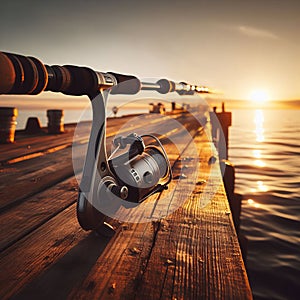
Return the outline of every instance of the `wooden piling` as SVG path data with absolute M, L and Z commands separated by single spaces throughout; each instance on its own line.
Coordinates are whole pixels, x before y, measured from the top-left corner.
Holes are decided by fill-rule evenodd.
M 48 124 L 48 133 L 51 134 L 59 134 L 64 132 L 64 110 L 52 109 L 51 110 L 47 110 Z
M 15 138 L 16 120 L 18 113 L 17 109 L 13 107 L 0 107 L 0 143 L 13 143 Z

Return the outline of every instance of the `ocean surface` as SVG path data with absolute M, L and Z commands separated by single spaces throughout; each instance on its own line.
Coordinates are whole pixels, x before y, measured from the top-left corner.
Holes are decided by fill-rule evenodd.
M 233 110 L 233 123 L 230 129 L 229 158 L 236 167 L 236 192 L 243 195 L 241 222 L 241 233 L 248 238 L 248 254 L 246 264 L 254 299 L 300 299 L 300 154 L 300 110 Z M 18 124 L 17 128 L 21 129 L 25 127 L 26 121 L 29 116 L 38 116 L 43 126 L 47 125 L 46 111 L 19 111 Z M 81 110 L 65 110 L 65 123 L 77 122 L 80 118 L 85 121 L 91 118 L 91 114 L 88 110 L 83 116 Z M 131 113 L 134 111 L 122 110 L 117 115 Z M 144 112 L 142 110 L 133 112 Z
M 29 110 L 26 109 L 18 111 L 17 124 L 16 129 L 25 129 L 27 120 L 30 117 L 38 117 L 42 126 L 47 126 L 48 119 L 47 118 L 47 114 L 46 110 Z M 64 124 L 72 123 L 76 123 L 80 121 L 91 120 L 92 118 L 92 110 L 88 107 L 82 110 L 78 109 L 69 110 L 71 109 L 64 110 Z M 117 116 L 120 116 L 133 113 L 148 113 L 148 107 L 139 109 L 132 110 L 131 108 L 124 107 L 117 112 Z M 112 117 L 113 115 L 112 111 L 112 107 L 108 107 L 107 111 L 108 113 L 108 117 Z
M 300 154 L 300 110 L 234 110 L 233 115 L 233 122 L 230 132 L 230 142 L 229 159 L 236 165 L 236 192 L 243 195 L 241 222 L 241 231 L 248 239 L 248 254 L 246 264 L 251 287 L 253 291 L 254 299 L 300 299 Z

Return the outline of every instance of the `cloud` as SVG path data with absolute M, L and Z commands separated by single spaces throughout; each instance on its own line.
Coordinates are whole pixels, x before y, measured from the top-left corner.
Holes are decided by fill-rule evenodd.
M 276 40 L 280 38 L 275 34 L 270 31 L 252 27 L 248 26 L 238 26 L 238 31 L 243 34 L 251 37 L 262 38 Z

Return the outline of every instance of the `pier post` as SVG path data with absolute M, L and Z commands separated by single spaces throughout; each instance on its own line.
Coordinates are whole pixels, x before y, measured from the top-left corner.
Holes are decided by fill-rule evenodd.
M 64 116 L 64 111 L 62 110 L 54 109 L 52 110 L 47 110 L 48 124 L 48 133 L 51 134 L 56 134 L 63 133 L 64 131 L 64 122 L 63 124 Z
M 217 140 L 218 122 L 218 121 L 216 113 L 217 108 L 215 105 L 213 108 L 213 112 L 210 112 L 211 131 L 212 136 L 212 140 L 215 141 Z
M 176 108 L 176 103 L 175 102 L 171 102 L 171 109 L 173 112 Z
M 225 105 L 223 101 L 222 106 L 222 112 L 218 113 L 216 113 L 222 129 L 224 135 L 226 146 L 226 150 L 225 159 L 228 159 L 228 147 L 229 137 L 228 130 L 229 128 L 232 124 L 232 113 L 230 112 L 226 112 L 225 109 Z
M 16 124 L 17 124 L 16 120 L 18 113 L 17 109 L 13 107 L 0 107 L 0 142 L 1 144 L 8 143 L 13 143 L 15 138 L 15 134 Z
M 225 105 L 223 101 L 222 106 L 222 110 L 221 112 L 217 112 L 217 106 L 213 107 L 213 112 L 210 112 L 210 117 L 212 129 L 212 137 L 214 141 L 218 141 L 224 137 L 225 146 L 225 153 L 219 153 L 220 157 L 220 161 L 222 159 L 228 159 L 228 152 L 229 134 L 229 130 L 228 130 L 232 123 L 232 113 L 230 112 L 226 112 L 225 109 Z M 220 133 L 222 132 L 223 134 Z

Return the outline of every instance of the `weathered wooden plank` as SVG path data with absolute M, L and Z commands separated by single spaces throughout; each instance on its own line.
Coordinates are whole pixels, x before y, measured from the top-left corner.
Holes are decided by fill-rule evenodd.
M 56 226 L 61 226 L 62 221 L 61 218 L 66 219 L 65 212 L 58 215 L 29 235 L 23 239 L 12 246 L 3 253 L 1 261 L 1 266 L 4 260 L 4 266 L 10 262 L 12 263 L 12 258 L 15 255 L 21 255 L 17 253 L 21 247 L 25 249 L 27 254 L 27 251 L 41 252 L 40 256 L 53 257 L 52 248 L 46 247 L 45 249 L 45 241 L 43 240 L 44 236 L 47 236 L 48 241 L 52 241 L 54 244 L 53 240 L 57 235 L 52 231 L 57 231 L 53 222 L 53 220 L 57 220 L 58 225 Z M 18 273 L 23 270 L 26 265 L 30 271 L 30 276 L 22 276 L 22 285 L 15 285 L 15 281 L 8 281 L 7 284 L 11 283 L 10 292 L 8 292 L 5 288 L 3 296 L 4 295 L 8 296 L 17 292 L 20 287 L 33 279 L 32 276 L 36 276 L 48 267 L 42 264 L 42 266 L 36 266 L 33 261 L 32 261 L 26 257 L 22 257 L 24 261 L 18 261 L 19 267 L 18 269 L 12 268 L 12 273 L 16 273 L 15 276 L 19 276 Z M 69 239 L 68 236 L 73 234 L 74 226 L 69 230 L 65 232 L 66 236 L 64 234 L 63 239 Z M 35 259 L 40 262 L 43 259 L 39 256 Z M 55 255 L 60 258 L 60 250 Z M 115 248 L 114 243 L 108 248 Z M 73 288 L 73 284 L 74 283 L 70 284 L 70 288 Z M 67 221 L 68 224 L 64 225 L 69 227 L 69 221 Z M 37 249 L 43 249 L 43 251 L 37 251 Z M 49 281 L 48 285 L 52 283 L 54 282 Z M 25 288 L 24 294 L 27 293 Z M 73 222 L 78 223 L 74 219 Z M 36 290 L 34 291 L 36 296 Z M 66 196 L 66 192 L 64 196 Z M 48 253 L 50 250 L 50 254 Z
M 74 174 L 72 164 L 70 164 L 71 156 L 71 148 L 67 148 L 60 151 L 48 154 L 47 156 L 41 156 L 41 157 L 21 162 L 18 167 L 14 166 L 10 166 L 2 170 L 2 173 L 0 177 L 0 209 L 3 209 L 20 202 L 30 196 L 64 180 L 70 177 Z
M 28 197 L 37 193 L 61 181 L 74 175 L 72 163 L 72 142 L 74 132 L 71 132 L 72 127 L 69 132 L 68 136 L 62 135 L 57 135 L 56 141 L 60 146 L 55 149 L 53 144 L 44 145 L 45 149 L 45 153 L 37 152 L 42 154 L 38 157 L 33 156 L 27 159 L 22 160 L 16 164 L 11 164 L 4 166 L 2 166 L 0 174 L 0 210 L 8 207 L 22 201 Z M 115 125 L 112 121 L 108 131 L 110 135 L 113 135 L 125 121 L 127 118 L 121 119 L 116 119 Z M 80 130 L 82 136 L 79 138 L 88 140 L 89 130 Z M 39 147 L 44 143 L 43 137 L 36 137 L 35 139 L 39 140 Z M 76 148 L 80 148 L 85 149 L 85 144 L 77 144 Z M 85 151 L 81 151 L 78 149 L 78 152 L 84 154 Z M 55 151 L 49 151 L 49 147 L 53 150 Z M 84 157 L 82 157 L 81 160 L 83 161 Z
M 210 165 L 206 163 L 210 157 L 208 149 L 202 149 L 201 158 L 205 160 L 200 166 L 200 183 L 204 178 L 208 181 L 203 185 L 197 187 L 184 205 L 172 215 L 164 220 L 167 225 L 168 230 L 159 230 L 156 238 L 156 242 L 139 287 L 136 294 L 137 300 L 146 297 L 151 299 L 251 299 L 250 287 L 245 284 L 247 278 L 233 224 L 231 219 L 230 212 L 222 182 L 218 165 Z M 212 196 L 211 203 L 201 209 L 201 197 L 209 197 Z
M 71 296 L 81 299 L 89 298 L 106 299 L 113 298 L 132 299 L 137 296 L 143 282 L 143 278 L 145 273 L 149 267 L 150 259 L 156 246 L 158 235 L 162 232 L 168 231 L 168 222 L 164 220 L 154 221 L 154 222 L 137 224 L 122 231 L 117 238 L 119 240 L 117 249 L 112 252 L 108 252 L 105 256 L 101 256 L 85 281 L 82 286 L 75 288 Z M 173 196 L 177 194 L 179 198 L 186 194 L 176 190 L 177 182 L 173 181 L 170 188 L 173 193 L 171 203 L 166 203 L 160 204 L 159 200 L 153 208 L 154 212 L 159 219 L 163 211 L 169 208 L 172 209 Z M 196 170 L 190 166 L 196 162 L 192 161 L 185 161 L 186 169 L 186 175 L 191 181 L 194 174 L 190 174 Z M 171 247 L 164 247 L 164 243 L 157 246 L 160 251 L 165 251 L 164 259 L 162 266 L 167 266 L 169 256 L 167 253 Z M 154 273 L 154 278 L 159 281 L 162 274 L 161 272 L 160 265 L 154 264 L 153 268 L 157 268 Z M 151 293 L 147 293 L 143 297 L 150 299 L 159 299 L 160 290 L 159 289 L 157 297 L 151 297 Z M 107 261 L 112 269 L 107 269 L 105 273 L 101 272 L 103 266 Z M 189 148 L 184 149 L 189 153 L 193 149 Z M 156 282 L 149 282 L 150 285 L 156 285 Z M 183 190 L 186 184 L 180 186 Z M 148 216 L 148 210 L 143 213 Z M 160 273 L 158 277 L 155 276 L 156 273 Z M 176 164 L 182 164 L 179 160 Z M 174 174 L 175 178 L 180 174 Z M 167 150 L 172 152 L 172 148 Z M 178 200 L 184 202 L 185 199 Z M 125 235 L 125 241 L 122 240 Z M 127 238 L 130 234 L 130 239 Z M 92 288 L 87 288 L 92 285 Z M 135 298 L 140 300 L 140 297 Z
M 1 266 L 0 281 L 1 285 L 0 296 L 3 299 L 8 299 L 24 286 L 43 272 L 65 255 L 73 248 L 77 246 L 80 241 L 89 235 L 80 229 L 75 217 L 75 205 L 72 205 L 30 234 L 0 254 L 0 262 Z M 88 254 L 83 252 L 82 255 L 84 256 Z M 65 279 L 60 276 L 62 282 Z
M 2 229 L 0 233 L 0 249 L 4 249 L 41 225 L 68 206 L 76 201 L 76 192 L 74 195 L 74 191 L 77 191 L 77 183 L 75 178 L 72 177 L 31 197 L 26 198 L 26 201 L 23 202 L 9 210 L 6 211 L 1 214 L 0 225 Z M 170 158 L 171 164 L 174 162 L 174 158 Z M 68 164 L 72 164 L 70 160 Z
M 135 231 L 130 239 L 123 242 L 121 234 L 119 237 L 118 250 L 108 251 L 105 257 L 101 256 L 82 285 L 75 288 L 71 296 L 81 299 L 91 298 L 100 299 L 193 299 L 251 299 L 251 294 L 236 235 L 234 230 L 218 164 L 211 165 L 207 163 L 212 154 L 210 143 L 206 143 L 206 149 L 202 149 L 199 179 L 200 184 L 206 179 L 206 183 L 202 185 L 197 185 L 192 195 L 186 200 L 185 204 L 174 213 L 161 221 L 148 224 L 140 224 L 131 229 Z M 203 209 L 201 204 L 206 201 L 208 196 L 212 201 Z M 107 263 L 112 268 L 103 272 L 102 266 Z M 176 190 L 173 197 L 179 197 L 183 194 Z M 199 147 L 203 147 L 203 140 L 198 140 Z M 159 209 L 159 205 L 155 209 Z
M 53 135 L 48 135 L 45 131 L 38 135 L 29 136 L 21 132 L 17 134 L 16 142 L 12 144 L 4 144 L 0 146 L 0 161 L 5 162 L 17 157 L 27 155 L 41 151 L 46 151 L 44 150 L 49 148 L 58 146 L 67 142 L 72 142 L 75 124 L 67 125 L 65 133 L 61 134 Z
M 7 165 L 1 168 L 0 177 L 0 210 L 6 209 L 51 186 L 74 175 L 72 163 L 72 143 L 67 142 L 66 147 L 59 148 L 57 151 L 49 152 L 44 155 L 30 159 L 23 160 L 16 164 Z M 152 127 L 165 120 L 164 126 L 166 127 L 165 131 L 172 131 L 174 123 L 168 122 L 170 117 L 161 119 L 160 117 L 153 116 L 150 118 L 146 118 L 145 122 L 152 120 L 147 125 L 150 131 Z M 141 121 L 128 128 L 129 127 L 122 128 L 122 134 L 138 130 L 146 125 Z M 116 118 L 117 122 L 108 132 L 108 136 L 113 137 L 125 121 L 119 121 L 121 120 Z M 85 149 L 86 145 L 78 143 L 76 147 Z M 188 128 L 195 126 L 191 124 L 187 124 Z M 112 139 L 108 139 L 108 145 L 110 145 Z M 88 135 L 88 131 L 83 132 Z M 81 139 L 85 139 L 84 135 Z M 85 151 L 80 151 L 84 154 Z M 60 142 L 62 138 L 60 136 Z
M 66 124 L 65 127 L 65 131 L 63 134 L 49 135 L 44 131 L 40 134 L 32 136 L 25 133 L 23 131 L 17 132 L 16 142 L 12 144 L 2 144 L 0 147 L 0 161 L 2 165 L 14 163 L 22 160 L 25 156 L 38 157 L 36 156 L 41 155 L 51 148 L 53 153 L 56 148 L 65 145 L 72 145 L 73 140 L 74 136 L 74 131 L 77 125 L 78 124 Z M 122 125 L 131 118 L 128 116 L 120 118 L 108 118 L 107 123 L 107 128 L 108 134 L 115 131 Z M 82 136 L 81 139 L 87 139 L 89 136 L 91 126 L 91 122 L 80 122 L 80 132 Z
M 44 220 L 42 219 L 37 221 L 36 218 L 37 215 L 42 218 L 44 214 L 41 212 L 39 212 L 39 208 L 43 208 L 44 213 L 47 213 L 47 219 L 49 217 L 48 213 L 50 213 L 55 206 L 59 211 L 61 206 L 66 205 L 58 201 L 64 198 L 65 196 L 68 200 L 68 195 L 64 195 L 64 191 L 70 191 L 70 182 L 74 183 L 72 188 L 76 185 L 75 180 L 68 180 L 65 182 L 61 183 L 57 185 L 52 188 L 48 189 L 35 197 L 28 198 L 24 204 L 19 205 L 16 209 L 8 211 L 2 214 L 1 219 L 2 226 L 3 230 L 3 235 L 10 235 L 10 240 L 13 236 L 11 230 L 5 230 L 5 228 L 9 229 L 14 227 L 22 229 L 20 233 L 22 235 L 24 235 L 23 230 L 27 231 L 30 230 L 30 225 L 33 220 L 35 221 L 35 226 Z M 7 243 L 6 239 L 2 235 L 2 247 L 6 247 Z M 22 216 L 27 216 L 28 222 Z M 175 160 L 170 156 L 171 162 Z M 67 205 L 70 202 L 66 201 Z M 32 219 L 30 213 L 34 218 Z M 71 162 L 69 159 L 69 165 Z
M 28 198 L 17 206 L 2 213 L 0 221 L 2 230 L 0 233 L 0 249 L 4 249 L 45 222 L 50 218 L 75 201 L 72 191 L 77 189 L 77 184 L 74 177 L 58 184 L 40 193 Z M 174 162 L 174 158 L 170 156 L 171 164 Z M 170 155 L 172 146 L 169 146 L 169 153 Z M 72 160 L 67 160 L 70 165 Z
M 166 229 L 165 223 L 161 226 L 161 222 L 152 222 L 144 224 L 140 224 L 121 233 L 128 235 L 128 231 L 134 230 L 134 234 L 128 242 L 122 242 L 122 236 L 117 237 L 121 240 L 119 243 L 120 244 L 118 253 L 108 253 L 109 256 L 104 258 L 102 256 L 97 263 L 82 287 L 77 288 L 72 295 L 83 299 L 87 297 L 104 298 L 121 298 L 128 299 L 133 298 L 140 284 L 143 274 L 147 267 L 157 236 L 158 231 L 160 227 L 164 230 Z M 99 272 L 104 261 L 109 261 L 109 264 L 113 266 L 113 267 L 102 275 Z M 159 200 L 155 208 L 159 216 L 162 207 L 159 207 Z M 86 290 L 86 287 L 92 285 L 93 289 Z M 176 182 L 173 182 L 173 188 L 176 186 Z M 149 295 L 147 295 L 146 299 L 149 299 Z M 93 282 L 98 284 L 92 284 Z M 113 290 L 111 289 L 115 286 Z
M 74 138 L 74 131 L 77 125 L 78 124 L 67 124 L 65 127 L 65 131 L 63 134 L 49 135 L 46 133 L 46 129 L 40 134 L 32 136 L 27 134 L 23 131 L 17 132 L 16 142 L 12 144 L 4 144 L 0 145 L 0 164 L 4 165 L 18 162 L 28 158 L 28 159 L 40 156 L 47 152 L 50 148 L 50 152 L 54 152 L 56 148 L 62 147 L 64 145 L 71 146 Z M 107 118 L 107 132 L 108 136 L 114 134 L 120 127 L 133 118 L 140 115 L 130 115 L 117 118 Z M 91 121 L 80 122 L 80 134 L 82 135 L 79 139 L 87 142 L 90 133 Z M 144 119 L 153 120 L 162 118 L 158 115 L 144 115 Z M 167 118 L 176 118 L 180 115 L 171 115 Z M 139 127 L 142 124 L 135 124 Z
M 72 177 L 44 191 L 26 199 L 27 200 L 15 207 L 2 213 L 0 217 L 0 224 L 1 228 L 0 235 L 0 252 L 7 248 L 36 229 L 75 202 L 77 198 L 78 186 L 76 179 Z
M 15 299 L 49 298 L 108 299 L 113 298 L 134 299 L 202 299 L 210 298 L 251 299 L 251 294 L 240 252 L 220 174 L 218 164 L 207 164 L 209 157 L 215 153 L 209 140 L 204 134 L 195 138 L 195 142 L 200 153 L 200 163 L 190 160 L 179 160 L 175 165 L 175 171 L 184 165 L 186 178 L 178 178 L 179 173 L 173 174 L 185 184 L 178 185 L 176 179 L 172 181 L 170 190 L 172 195 L 168 204 L 154 197 L 148 200 L 154 205 L 146 207 L 142 213 L 134 215 L 134 223 L 120 225 L 117 233 L 111 240 L 97 238 L 92 234 L 84 232 L 80 229 L 75 216 L 75 205 L 70 206 L 60 212 L 53 208 L 49 201 L 54 200 L 56 193 L 56 186 L 51 189 L 53 193 L 49 199 L 44 195 L 50 215 L 48 219 L 42 214 L 40 227 L 30 223 L 29 231 L 12 242 L 10 247 L 0 254 L 1 279 L 0 297 L 6 299 L 14 295 Z M 62 183 L 61 204 L 65 203 L 65 197 L 76 198 L 77 191 L 65 189 L 71 182 Z M 138 223 L 144 216 L 155 215 L 159 221 L 145 223 Z M 182 206 L 163 219 L 165 209 L 173 209 L 178 201 L 182 201 Z M 183 191 L 190 187 L 192 180 L 197 175 L 197 182 L 188 198 Z M 178 154 L 175 148 L 167 145 L 167 151 L 174 160 Z M 20 224 L 33 215 L 24 213 Z M 34 209 L 34 205 L 29 200 L 27 210 Z M 191 166 L 196 164 L 200 171 L 197 173 Z M 12 226 L 12 232 L 17 235 L 17 226 Z M 206 207 L 202 207 L 206 201 L 210 202 Z M 10 211 L 18 216 L 16 209 Z M 186 152 L 192 151 L 187 147 Z

